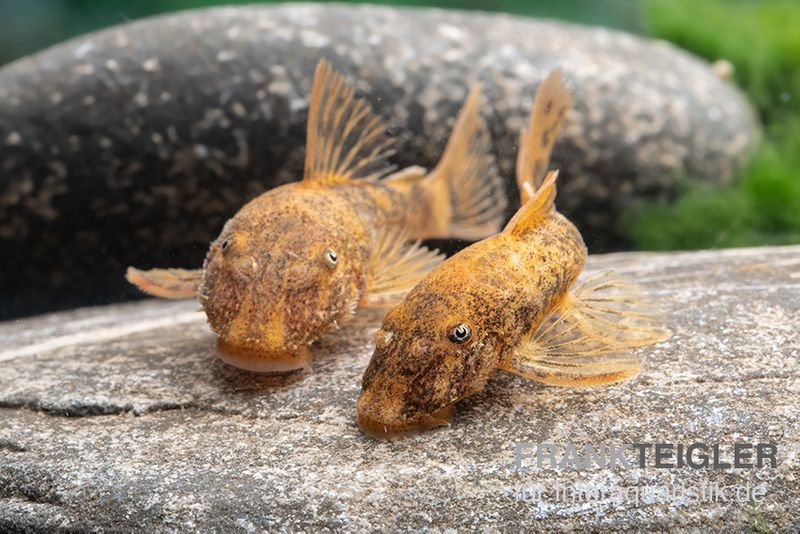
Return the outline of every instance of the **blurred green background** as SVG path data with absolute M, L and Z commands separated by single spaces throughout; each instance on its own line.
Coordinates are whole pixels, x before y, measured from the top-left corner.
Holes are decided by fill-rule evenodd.
M 688 249 L 790 243 L 800 243 L 800 58 L 800 0 L 567 0 L 558 2 L 539 0 L 374 0 L 370 3 L 424 6 L 506 12 L 519 15 L 547 17 L 606 26 L 669 40 L 712 61 L 723 58 L 733 63 L 735 82 L 746 91 L 760 114 L 764 127 L 764 139 L 751 164 L 729 186 L 712 186 L 689 177 L 682 177 L 679 197 L 630 209 L 623 230 L 640 249 Z M 238 3 L 214 0 L 3 0 L 3 17 L 0 21 L 0 64 L 86 32 L 146 16 L 188 8 Z

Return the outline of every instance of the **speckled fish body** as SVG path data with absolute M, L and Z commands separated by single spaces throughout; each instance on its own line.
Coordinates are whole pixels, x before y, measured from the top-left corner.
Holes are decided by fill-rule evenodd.
M 588 254 L 578 229 L 554 209 L 556 171 L 534 188 L 547 166 L 551 146 L 572 101 L 558 71 L 545 80 L 537 95 L 529 128 L 523 133 L 517 171 L 523 205 L 501 233 L 468 247 L 437 266 L 385 318 L 376 336 L 376 349 L 362 380 L 362 392 L 357 404 L 357 421 L 362 431 L 375 437 L 392 439 L 447 423 L 455 403 L 481 390 L 498 368 L 552 385 L 587 386 L 611 383 L 631 376 L 638 371 L 638 360 L 629 354 L 633 348 L 662 339 L 665 331 L 650 326 L 649 319 L 636 311 L 637 297 L 618 291 L 624 286 L 613 277 L 601 276 L 576 284 Z
M 229 363 L 252 371 L 285 371 L 311 367 L 306 346 L 351 316 L 358 306 L 388 306 L 396 303 L 443 257 L 419 244 L 420 239 L 436 237 L 483 238 L 499 230 L 506 202 L 489 148 L 488 133 L 479 113 L 480 89 L 470 91 L 439 164 L 430 174 L 416 166 L 391 174 L 386 161 L 391 148 L 384 126 L 341 76 L 324 59 L 317 68 L 310 100 L 307 151 L 303 180 L 273 189 L 250 201 L 228 222 L 210 248 L 202 270 L 128 269 L 128 279 L 147 293 L 172 299 L 197 295 L 217 337 L 220 356 Z

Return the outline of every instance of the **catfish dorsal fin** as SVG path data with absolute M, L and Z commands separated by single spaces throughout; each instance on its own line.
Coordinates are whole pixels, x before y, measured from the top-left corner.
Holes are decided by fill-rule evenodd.
M 529 197 L 527 201 L 516 213 L 505 227 L 504 232 L 516 236 L 522 234 L 541 223 L 550 213 L 554 208 L 554 202 L 556 195 L 556 180 L 558 176 L 558 170 L 553 170 L 548 173 L 545 181 L 535 192 L 528 181 L 522 185 Z
M 530 190 L 524 184 L 530 184 L 533 190 L 537 190 L 545 177 L 554 143 L 573 103 L 572 98 L 564 82 L 560 69 L 556 69 L 549 74 L 537 91 L 527 129 L 522 130 L 520 137 L 520 151 L 517 158 L 516 171 L 521 203 L 524 204 L 530 196 Z
M 326 184 L 341 183 L 355 178 L 374 179 L 384 175 L 392 169 L 384 160 L 391 152 L 391 139 L 387 136 L 385 125 L 370 109 L 365 101 L 355 97 L 355 92 L 342 75 L 334 70 L 326 59 L 322 59 L 316 68 L 309 106 L 304 182 Z

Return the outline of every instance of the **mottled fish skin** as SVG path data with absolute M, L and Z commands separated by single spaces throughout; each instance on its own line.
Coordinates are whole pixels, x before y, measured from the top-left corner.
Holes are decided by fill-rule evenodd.
M 442 257 L 410 241 L 436 237 L 483 238 L 500 230 L 506 201 L 489 146 L 488 131 L 479 113 L 481 98 L 478 86 L 470 91 L 438 166 L 429 173 L 416 166 L 391 174 L 386 159 L 392 148 L 383 124 L 340 74 L 322 59 L 316 71 L 310 100 L 306 162 L 303 180 L 270 190 L 246 204 L 226 225 L 210 247 L 202 270 L 153 269 L 145 272 L 129 267 L 127 278 L 145 292 L 165 298 L 183 298 L 196 294 L 218 339 L 219 356 L 228 363 L 255 372 L 281 372 L 310 367 L 308 345 L 330 328 L 336 328 L 353 314 L 358 306 L 393 306 Z

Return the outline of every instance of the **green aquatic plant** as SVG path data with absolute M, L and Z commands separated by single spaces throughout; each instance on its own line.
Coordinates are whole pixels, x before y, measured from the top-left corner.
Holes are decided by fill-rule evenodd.
M 749 166 L 728 186 L 714 185 L 687 178 L 683 182 L 681 195 L 675 203 L 648 203 L 629 215 L 627 229 L 639 249 L 683 249 L 795 243 L 800 243 L 800 92 L 800 34 L 800 3 L 784 1 L 761 2 L 707 0 L 703 2 L 650 0 L 644 6 L 644 21 L 651 34 L 671 41 L 710 60 L 725 59 L 733 64 L 735 82 L 745 90 L 755 105 L 764 125 L 764 139 Z
M 770 127 L 767 140 L 762 143 L 746 171 L 739 176 L 731 186 L 722 186 L 686 179 L 682 185 L 683 192 L 675 204 L 651 203 L 633 213 L 628 222 L 629 233 L 640 248 L 660 250 L 727 247 L 793 243 L 800 243 L 800 117 L 790 122 Z
M 734 79 L 748 94 L 766 122 L 782 119 L 783 113 L 800 111 L 800 34 L 800 4 L 793 0 L 772 0 L 760 2 L 737 0 L 705 0 L 700 2 L 687 0 L 649 0 L 644 5 L 643 15 L 645 27 L 653 35 L 670 41 L 686 49 L 711 60 L 723 58 L 735 65 Z

